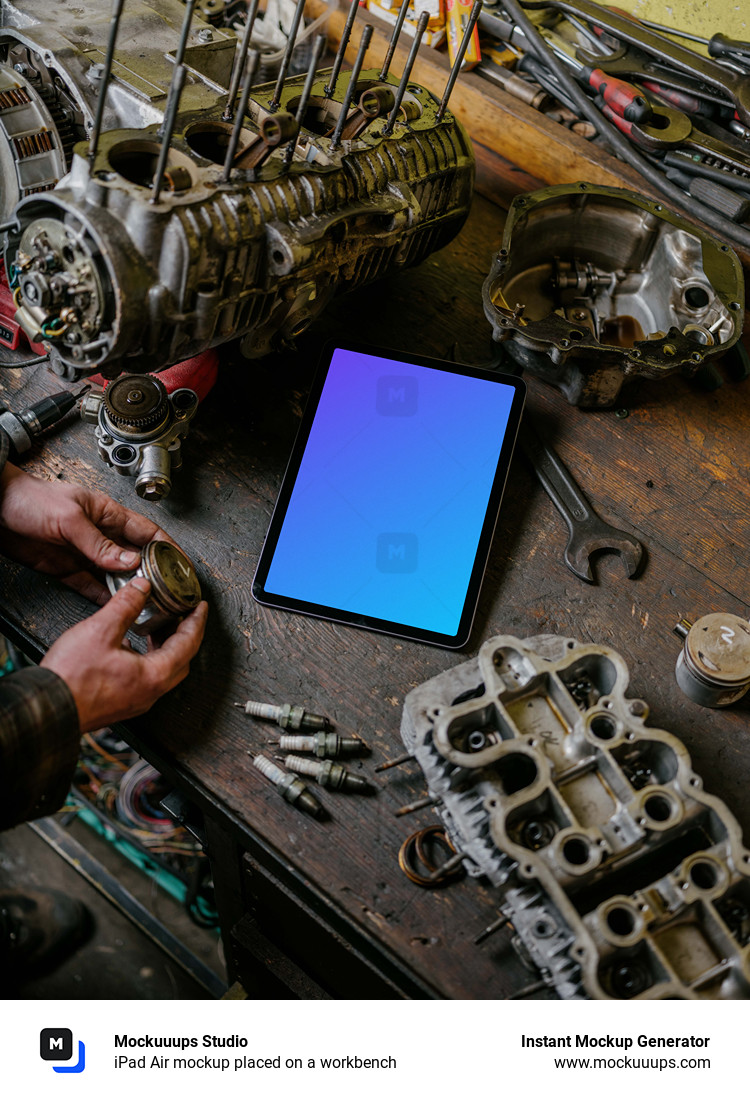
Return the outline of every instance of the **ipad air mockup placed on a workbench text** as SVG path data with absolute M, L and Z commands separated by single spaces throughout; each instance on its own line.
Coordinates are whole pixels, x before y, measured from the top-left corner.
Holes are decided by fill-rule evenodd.
M 462 647 L 468 640 L 526 393 L 524 383 L 515 377 L 362 345 L 330 346 L 316 378 L 279 495 L 254 580 L 253 594 L 259 603 L 452 648 Z

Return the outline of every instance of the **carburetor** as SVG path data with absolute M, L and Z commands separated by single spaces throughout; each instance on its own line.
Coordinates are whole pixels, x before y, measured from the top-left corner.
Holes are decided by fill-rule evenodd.
M 135 477 L 136 492 L 143 499 L 155 501 L 165 498 L 172 489 L 171 471 L 182 465 L 181 446 L 198 407 L 198 395 L 192 390 L 184 387 L 169 394 L 161 380 L 152 375 L 122 375 L 107 386 L 103 393 L 89 392 L 82 400 L 80 412 L 83 420 L 96 424 L 95 432 L 100 457 L 120 474 Z
M 689 999 L 750 997 L 750 852 L 743 844 L 739 824 L 721 800 L 705 792 L 683 744 L 668 731 L 647 727 L 648 704 L 627 696 L 628 670 L 621 656 L 609 648 L 548 634 L 522 640 L 512 636 L 496 636 L 483 645 L 478 656 L 413 689 L 406 697 L 401 730 L 403 743 L 420 764 L 447 836 L 470 876 L 483 876 L 497 892 L 502 924 L 510 921 L 525 951 L 560 997 L 575 999 Z
M 5 262 L 16 305 L 16 318 L 31 341 L 47 341 L 52 368 L 65 377 L 156 371 L 237 337 L 246 358 L 260 357 L 303 332 L 334 295 L 420 261 L 453 238 L 467 216 L 473 188 L 474 158 L 467 134 L 443 102 L 409 79 L 413 56 L 401 76 L 362 66 L 371 31 L 365 28 L 354 70 L 341 74 L 342 48 L 332 70 L 318 70 L 320 50 L 314 51 L 309 73 L 287 78 L 287 58 L 276 84 L 255 84 L 259 58 L 238 48 L 235 31 L 211 25 L 176 0 L 117 0 L 112 33 L 108 34 L 110 0 L 93 0 L 84 10 L 33 0 L 0 0 L 0 221 L 5 221 Z

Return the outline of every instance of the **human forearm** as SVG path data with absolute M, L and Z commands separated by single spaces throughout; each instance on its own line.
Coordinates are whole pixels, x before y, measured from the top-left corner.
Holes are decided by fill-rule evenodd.
M 78 712 L 72 695 L 65 682 L 55 672 L 42 668 L 30 668 L 0 678 L 0 829 L 7 828 L 26 820 L 54 812 L 65 799 L 76 765 L 80 733 Z

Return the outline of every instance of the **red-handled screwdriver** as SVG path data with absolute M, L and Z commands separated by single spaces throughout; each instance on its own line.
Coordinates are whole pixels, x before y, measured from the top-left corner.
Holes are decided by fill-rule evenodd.
M 642 123 L 649 121 L 652 116 L 652 109 L 647 99 L 638 88 L 597 68 L 585 66 L 576 74 L 578 80 L 598 92 L 607 107 L 618 116 L 630 122 Z
M 696 96 L 680 90 L 668 87 L 651 80 L 642 80 L 643 88 L 652 92 L 665 102 L 689 115 L 696 115 L 706 117 L 713 117 L 716 112 L 716 106 Z

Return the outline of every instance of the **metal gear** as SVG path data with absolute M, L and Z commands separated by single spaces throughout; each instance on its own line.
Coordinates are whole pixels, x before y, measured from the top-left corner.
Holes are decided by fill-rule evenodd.
M 120 377 L 108 385 L 104 393 L 104 404 L 108 418 L 122 430 L 129 432 L 140 433 L 161 425 L 167 417 L 169 410 L 168 394 L 163 383 L 150 375 L 127 374 Z

